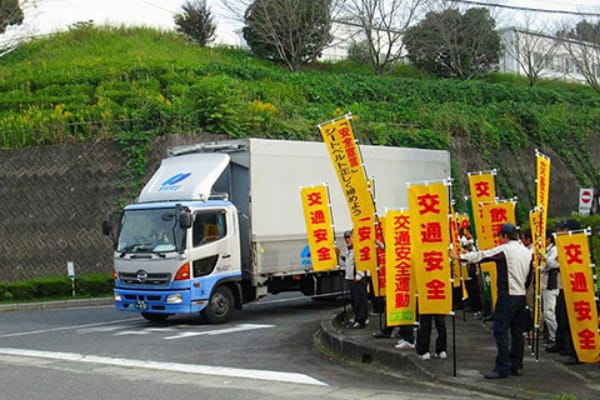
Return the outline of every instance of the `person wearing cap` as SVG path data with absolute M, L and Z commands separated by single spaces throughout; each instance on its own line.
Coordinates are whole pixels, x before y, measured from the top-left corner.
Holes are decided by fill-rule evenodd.
M 346 246 L 346 250 L 341 256 L 344 263 L 345 271 L 345 278 L 350 291 L 350 297 L 351 307 L 354 314 L 354 319 L 348 325 L 349 328 L 356 329 L 360 329 L 365 327 L 367 323 L 367 279 L 364 273 L 355 271 L 355 263 L 353 247 L 353 234 L 352 230 L 344 231 L 344 238 Z
M 497 346 L 497 355 L 494 370 L 483 375 L 487 379 L 498 379 L 505 378 L 511 375 L 521 375 L 523 366 L 524 342 L 523 333 L 525 329 L 524 318 L 526 312 L 526 288 L 532 279 L 531 268 L 531 252 L 519 242 L 518 229 L 512 224 L 504 224 L 499 233 L 502 244 L 491 249 L 482 251 L 475 251 L 458 255 L 454 251 L 450 250 L 450 257 L 473 263 L 486 262 L 495 262 L 497 271 L 497 301 L 495 307 L 495 314 L 493 331 Z M 509 344 L 509 331 L 511 340 Z

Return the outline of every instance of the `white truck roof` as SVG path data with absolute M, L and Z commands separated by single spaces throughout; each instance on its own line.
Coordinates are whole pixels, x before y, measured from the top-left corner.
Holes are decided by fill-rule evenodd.
M 158 169 L 142 190 L 137 200 L 138 203 L 148 202 L 169 201 L 200 200 L 207 200 L 210 196 L 213 185 L 228 165 L 230 160 L 229 155 L 220 153 L 194 153 L 163 159 Z

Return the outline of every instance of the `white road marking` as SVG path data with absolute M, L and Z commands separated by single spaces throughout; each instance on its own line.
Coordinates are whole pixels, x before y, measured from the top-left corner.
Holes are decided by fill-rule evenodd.
M 207 335 L 218 335 L 245 331 L 257 329 L 271 328 L 275 325 L 247 324 L 240 324 L 236 326 L 231 328 L 218 329 L 209 331 L 191 332 L 182 332 L 172 336 L 165 337 L 164 340 L 173 340 L 190 337 L 196 336 Z
M 11 348 L 0 348 L 0 355 L 4 355 L 39 358 L 64 361 L 99 364 L 120 367 L 138 368 L 156 370 L 187 373 L 217 376 L 254 379 L 321 386 L 328 386 L 327 384 L 304 374 L 252 369 L 245 369 L 191 364 L 163 362 L 107 357 L 74 353 L 41 351 Z
M 113 333 L 113 336 L 117 336 L 134 335 L 147 335 L 152 333 L 146 330 L 125 330 L 119 332 Z
M 61 327 L 39 330 L 13 333 L 9 334 L 0 335 L 0 338 L 9 337 L 14 337 L 30 335 L 42 333 L 54 332 L 59 331 L 79 329 L 89 327 L 99 326 L 103 325 L 107 325 L 124 322 L 139 323 L 139 320 L 129 318 L 131 319 L 125 319 L 95 323 L 69 326 Z
M 90 333 L 104 333 L 128 328 L 130 326 L 121 325 L 118 325 L 114 326 L 104 326 L 88 328 L 81 329 L 77 330 L 77 333 L 83 334 Z

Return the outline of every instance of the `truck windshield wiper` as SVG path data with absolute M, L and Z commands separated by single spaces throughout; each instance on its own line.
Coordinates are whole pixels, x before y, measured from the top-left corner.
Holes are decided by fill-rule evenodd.
M 151 248 L 136 244 L 137 245 L 128 246 L 121 251 L 119 255 L 120 258 L 123 258 L 126 254 L 131 253 L 149 253 L 154 254 L 162 258 L 165 258 L 166 256 L 164 253 L 155 251 Z

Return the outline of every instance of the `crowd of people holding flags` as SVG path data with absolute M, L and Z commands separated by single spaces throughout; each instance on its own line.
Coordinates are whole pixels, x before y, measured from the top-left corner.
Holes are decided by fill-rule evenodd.
M 354 318 L 348 320 L 348 328 L 363 329 L 367 324 L 367 286 L 373 303 L 385 317 L 384 330 L 375 333 L 376 337 L 400 336 L 397 349 L 414 349 L 423 361 L 432 358 L 430 344 L 432 325 L 436 326 L 437 334 L 433 356 L 444 359 L 449 355 L 445 317 L 468 302 L 476 317 L 493 321 L 493 333 L 497 346 L 497 354 L 493 369 L 483 375 L 488 379 L 500 379 L 523 373 L 524 342 L 528 338 L 538 358 L 543 327 L 548 351 L 568 355 L 567 364 L 600 362 L 600 339 L 595 288 L 600 286 L 600 280 L 594 281 L 589 243 L 590 229 L 582 229 L 574 219 L 558 223 L 555 232 L 547 229 L 550 176 L 550 159 L 536 150 L 535 206 L 529 213 L 529 229 L 521 231 L 516 225 L 516 198 L 499 199 L 495 183 L 496 170 L 467 173 L 470 195 L 465 200 L 467 214 L 455 213 L 451 194 L 452 180 L 444 177 L 438 181 L 407 182 L 408 208 L 387 210 L 384 216 L 377 216 L 374 198 L 351 124 L 351 114 L 319 126 L 351 214 L 353 228 L 344 234 L 346 249 L 342 255 Z M 418 326 L 416 344 L 412 332 L 413 326 Z

